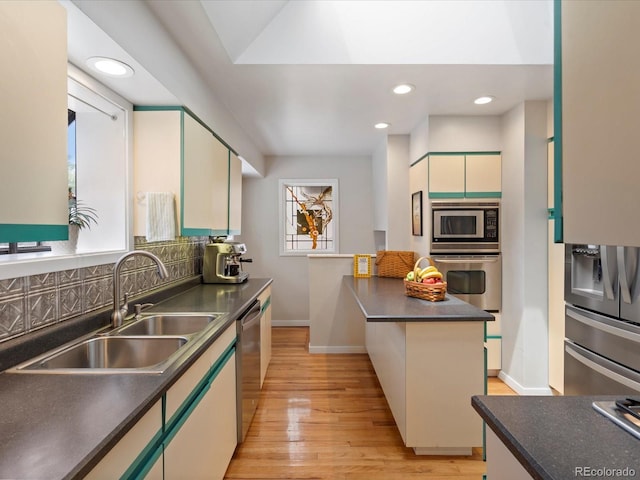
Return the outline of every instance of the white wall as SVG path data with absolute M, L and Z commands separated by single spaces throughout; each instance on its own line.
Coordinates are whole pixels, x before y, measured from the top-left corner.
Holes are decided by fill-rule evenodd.
M 374 152 L 372 159 L 373 170 L 372 177 L 373 193 L 374 229 L 376 233 L 376 249 L 397 250 L 409 250 L 411 246 L 410 236 L 411 232 L 411 216 L 410 212 L 411 200 L 409 180 L 409 167 L 410 135 L 388 135 L 379 145 Z
M 409 187 L 409 135 L 389 135 L 388 139 L 387 160 L 387 185 L 388 225 L 386 237 L 387 241 L 387 250 L 409 250 L 411 246 L 411 193 Z
M 501 129 L 501 118 L 497 116 L 431 116 L 429 122 L 429 152 L 449 152 L 500 151 L 502 146 Z
M 243 269 L 253 277 L 270 277 L 274 280 L 272 286 L 273 323 L 277 325 L 307 325 L 309 320 L 308 260 L 306 256 L 279 256 L 278 221 L 278 180 L 283 178 L 298 179 L 337 178 L 339 182 L 339 242 L 341 254 L 374 253 L 373 225 L 372 157 L 266 157 L 266 176 L 262 178 L 243 177 L 243 204 L 242 235 L 235 238 L 247 244 L 247 257 L 253 258 L 253 263 L 244 265 Z
M 520 394 L 549 394 L 548 381 L 547 269 L 546 153 L 547 141 L 547 103 L 540 101 L 521 104 L 503 116 L 502 121 L 502 232 L 503 276 L 502 325 L 502 371 L 499 376 Z
M 387 138 L 385 137 L 380 143 L 374 152 L 372 158 L 372 182 L 374 194 L 373 199 L 374 225 L 374 230 L 382 232 L 386 232 L 388 225 L 388 205 L 386 201 L 388 193 L 387 188 Z
M 429 152 L 429 117 L 427 117 L 415 127 L 410 134 L 410 146 L 409 163 L 412 164 Z

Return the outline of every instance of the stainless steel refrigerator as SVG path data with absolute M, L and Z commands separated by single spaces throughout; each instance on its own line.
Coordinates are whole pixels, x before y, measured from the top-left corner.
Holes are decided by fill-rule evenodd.
M 564 391 L 565 395 L 620 394 L 640 394 L 640 284 L 638 262 L 638 247 L 629 247 L 567 244 L 565 252 L 565 349 L 564 354 L 565 368 Z

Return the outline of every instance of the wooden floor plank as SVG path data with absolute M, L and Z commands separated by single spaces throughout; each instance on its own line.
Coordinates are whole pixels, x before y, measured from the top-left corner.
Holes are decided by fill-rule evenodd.
M 272 330 L 272 359 L 262 391 L 257 411 L 244 443 L 238 447 L 225 476 L 229 480 L 257 479 L 342 480 L 401 480 L 422 479 L 435 480 L 470 479 L 479 480 L 486 470 L 481 449 L 475 449 L 470 457 L 416 456 L 412 449 L 405 447 L 367 354 L 327 355 L 308 353 L 309 331 L 304 327 L 279 327 Z M 498 379 L 492 378 L 489 382 L 489 394 L 512 395 L 516 393 Z

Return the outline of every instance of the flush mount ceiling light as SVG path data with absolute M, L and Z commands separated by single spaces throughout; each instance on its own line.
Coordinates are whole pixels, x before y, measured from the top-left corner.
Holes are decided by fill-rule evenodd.
M 87 65 L 94 70 L 100 73 L 119 78 L 124 78 L 134 76 L 134 70 L 129 65 L 117 60 L 105 57 L 92 57 L 87 60 Z
M 385 129 L 389 127 L 390 125 L 390 124 L 385 122 L 381 122 L 376 124 L 373 126 L 377 129 Z
M 409 93 L 415 90 L 415 86 L 410 84 L 399 84 L 393 88 L 393 93 L 394 93 L 398 95 L 404 95 Z
M 496 97 L 490 96 L 483 96 L 476 98 L 474 101 L 475 104 L 480 105 L 491 103 L 494 99 Z

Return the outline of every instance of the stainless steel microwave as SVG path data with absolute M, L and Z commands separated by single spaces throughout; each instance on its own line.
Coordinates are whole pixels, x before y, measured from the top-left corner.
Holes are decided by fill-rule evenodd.
M 500 223 L 499 217 L 500 205 L 497 201 L 488 202 L 471 201 L 431 201 L 432 212 L 431 247 L 431 253 L 500 253 L 499 227 Z

